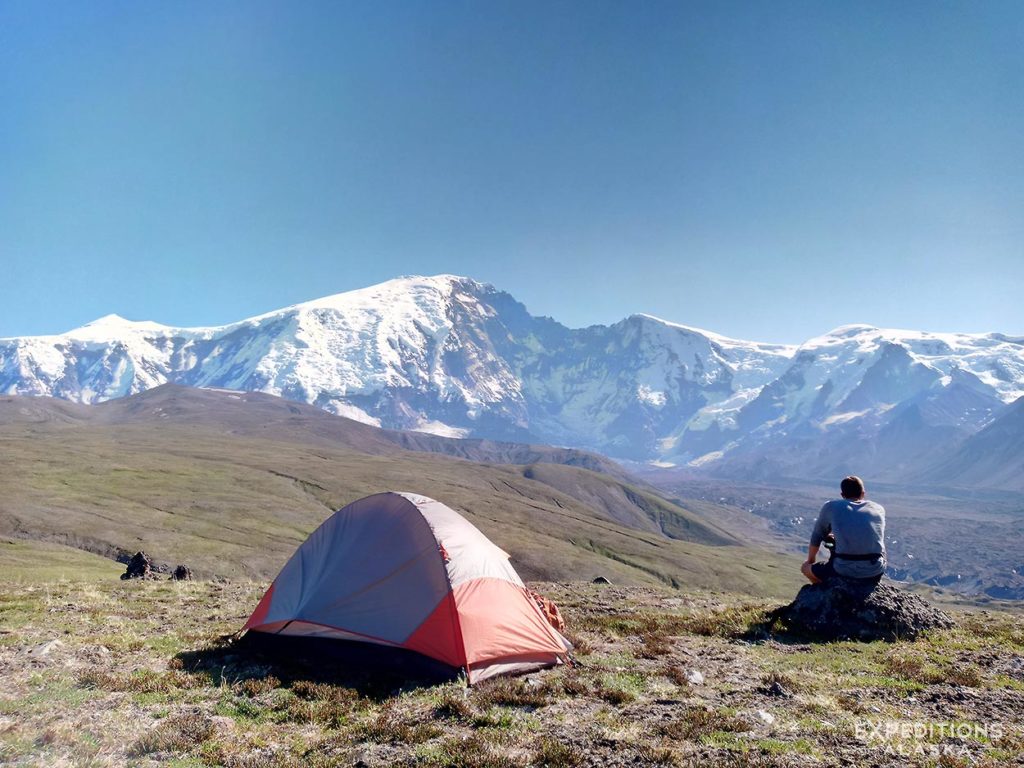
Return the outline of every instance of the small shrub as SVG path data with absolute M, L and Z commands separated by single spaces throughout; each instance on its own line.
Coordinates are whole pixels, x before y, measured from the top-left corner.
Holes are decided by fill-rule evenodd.
M 585 696 L 590 694 L 590 688 L 586 681 L 578 674 L 567 674 L 562 680 L 562 689 L 564 693 L 570 696 Z
M 637 672 L 625 673 L 606 674 L 597 682 L 593 691 L 596 696 L 613 705 L 618 706 L 630 703 L 636 700 L 638 694 L 646 685 L 646 678 L 644 674 Z
M 582 751 L 577 747 L 563 743 L 551 738 L 542 738 L 538 748 L 534 754 L 530 764 L 534 766 L 549 768 L 573 768 L 584 764 L 584 757 Z
M 513 706 L 539 708 L 545 706 L 549 703 L 549 690 L 546 685 L 536 684 L 530 684 L 519 678 L 498 678 L 491 681 L 487 681 L 476 689 L 476 701 L 483 706 Z
M 516 720 L 513 714 L 509 709 L 500 707 L 492 707 L 486 711 L 473 717 L 471 723 L 474 728 L 490 728 L 510 731 L 515 726 Z
M 976 665 L 970 664 L 964 664 L 960 665 L 954 665 L 947 675 L 946 678 L 950 683 L 961 686 L 974 688 L 983 686 L 984 678 L 982 672 Z
M 466 721 L 471 719 L 474 714 L 473 709 L 462 694 L 450 691 L 446 691 L 441 697 L 434 711 L 436 716 L 440 718 Z
M 362 724 L 355 731 L 356 737 L 362 740 L 377 743 L 406 744 L 417 744 L 431 739 L 441 734 L 441 729 L 431 723 L 421 724 L 411 724 L 405 721 L 402 715 L 390 708 L 386 708 L 370 721 Z
M 638 756 L 645 764 L 671 766 L 676 766 L 678 762 L 675 754 L 671 749 L 655 747 L 649 744 L 645 744 L 640 746 L 637 752 Z
M 660 673 L 670 680 L 675 685 L 681 687 L 688 687 L 690 683 L 687 677 L 687 671 L 685 668 L 675 664 L 665 664 Z
M 671 641 L 666 635 L 656 631 L 651 631 L 641 634 L 642 646 L 636 653 L 637 658 L 654 659 L 669 654 L 672 649 Z
M 578 634 L 569 631 L 565 631 L 561 634 L 573 645 L 573 655 L 586 656 L 592 653 L 594 649 L 586 638 Z
M 273 675 L 261 678 L 252 678 L 243 681 L 237 685 L 238 692 L 245 696 L 254 697 L 267 693 L 281 686 L 281 681 Z
M 322 683 L 317 683 L 309 681 L 297 681 L 292 685 L 291 690 L 294 694 L 302 699 L 325 702 L 355 704 L 359 702 L 359 693 L 354 689 Z
M 884 666 L 889 675 L 909 680 L 920 681 L 925 672 L 925 661 L 923 657 L 911 653 L 900 652 L 891 654 L 884 660 Z
M 929 663 L 926 657 L 907 650 L 898 650 L 889 654 L 884 662 L 884 668 L 892 676 L 903 680 L 927 685 L 938 684 L 946 682 L 949 675 L 954 674 L 955 670 L 944 670 L 937 666 Z M 964 679 L 969 679 L 969 673 L 966 673 Z M 980 674 L 977 679 L 980 683 Z
M 464 739 L 450 738 L 441 743 L 436 758 L 429 763 L 447 768 L 519 768 L 523 764 L 504 754 L 497 754 L 492 751 L 486 739 L 479 735 L 475 735 Z
M 694 741 L 717 732 L 742 732 L 749 730 L 747 725 L 743 720 L 728 712 L 697 707 L 690 707 L 677 719 L 661 725 L 658 730 L 663 735 L 677 740 L 688 741 Z
M 683 623 L 686 631 L 703 636 L 737 639 L 764 635 L 770 620 L 770 610 L 759 604 L 743 604 L 708 613 L 696 615 L 687 618 Z
M 176 689 L 193 689 L 209 683 L 209 678 L 203 675 L 190 675 L 177 670 L 158 672 L 146 668 L 126 675 L 122 675 L 94 670 L 82 673 L 78 678 L 79 686 L 114 692 L 149 693 L 169 693 Z
M 850 693 L 839 693 L 836 698 L 838 703 L 843 709 L 854 714 L 862 714 L 868 711 L 868 708 L 864 701 L 864 697 Z
M 611 704 L 616 706 L 620 706 L 635 701 L 636 695 L 632 692 L 621 688 L 602 685 L 595 692 L 598 697 Z
M 281 720 L 286 722 L 307 723 L 313 723 L 318 721 L 318 709 L 316 702 L 294 696 L 285 697 L 276 710 L 281 713 Z
M 128 751 L 129 755 L 137 757 L 157 752 L 177 752 L 186 751 L 210 739 L 214 734 L 214 727 L 211 721 L 197 714 L 185 714 L 167 718 L 137 740 Z

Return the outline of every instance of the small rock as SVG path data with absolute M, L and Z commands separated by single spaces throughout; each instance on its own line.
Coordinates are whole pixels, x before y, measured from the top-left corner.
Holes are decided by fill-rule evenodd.
M 919 596 L 901 589 L 885 580 L 876 583 L 834 577 L 821 584 L 807 585 L 801 589 L 792 603 L 777 610 L 776 619 L 781 619 L 787 631 L 827 640 L 849 639 L 866 641 L 883 640 L 914 639 L 926 630 L 952 628 L 956 624 L 949 615 L 931 605 Z
M 603 576 L 598 576 L 593 579 L 592 583 L 597 584 L 603 584 L 610 585 L 611 581 L 607 578 Z
M 759 709 L 756 713 L 757 718 L 763 723 L 770 726 L 775 723 L 775 717 L 770 713 L 763 709 Z
M 703 685 L 705 681 L 703 674 L 697 670 L 689 670 L 686 674 L 687 681 L 692 685 Z
M 28 650 L 27 655 L 37 658 L 46 658 L 54 651 L 64 646 L 64 643 L 57 639 L 55 639 L 50 641 L 43 643 Z
M 792 695 L 782 684 L 777 681 L 773 681 L 765 690 L 765 693 L 770 696 L 780 698 L 788 698 Z

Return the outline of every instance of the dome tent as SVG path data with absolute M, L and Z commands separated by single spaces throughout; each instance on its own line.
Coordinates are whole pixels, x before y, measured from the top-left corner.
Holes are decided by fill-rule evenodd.
M 244 628 L 253 632 L 359 641 L 413 651 L 455 669 L 464 669 L 470 685 L 497 674 L 522 672 L 562 663 L 572 645 L 549 624 L 509 562 L 508 556 L 462 516 L 439 502 L 418 494 L 387 492 L 360 499 L 333 513 L 294 553 L 256 607 Z

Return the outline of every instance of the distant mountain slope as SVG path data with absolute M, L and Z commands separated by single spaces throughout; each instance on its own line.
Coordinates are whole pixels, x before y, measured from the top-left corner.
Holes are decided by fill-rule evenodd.
M 364 495 L 386 489 L 410 489 L 434 496 L 461 510 L 509 553 L 527 578 L 589 579 L 601 574 L 623 582 L 690 583 L 764 593 L 792 585 L 792 562 L 766 551 L 732 545 L 733 538 L 714 523 L 633 484 L 582 468 L 541 462 L 524 466 L 477 463 L 436 453 L 413 452 L 396 445 L 388 433 L 318 411 L 268 396 L 169 387 L 98 406 L 71 406 L 72 418 L 54 418 L 68 411 L 67 403 L 39 398 L 0 398 L 0 533 L 49 541 L 107 554 L 144 548 L 162 561 L 185 562 L 205 573 L 272 575 L 299 542 L 335 508 Z M 523 450 L 544 454 L 543 447 Z
M 934 483 L 963 486 L 980 486 L 1019 491 L 1024 491 L 1024 396 L 1005 409 L 994 421 L 977 433 L 966 439 L 953 455 L 927 472 L 924 478 Z
M 848 464 L 885 467 L 897 455 L 904 471 L 923 472 L 918 459 L 939 461 L 1024 392 L 1024 340 L 997 334 L 961 334 L 887 330 L 861 325 L 843 327 L 796 347 L 737 340 L 638 314 L 608 326 L 570 329 L 549 318 L 533 316 L 510 295 L 466 277 L 407 277 L 286 308 L 217 328 L 175 328 L 109 316 L 63 335 L 0 339 L 0 393 L 55 396 L 87 404 L 138 393 L 164 383 L 268 392 L 381 427 L 447 436 L 584 448 L 622 459 L 688 465 L 719 473 L 795 471 L 818 478 Z

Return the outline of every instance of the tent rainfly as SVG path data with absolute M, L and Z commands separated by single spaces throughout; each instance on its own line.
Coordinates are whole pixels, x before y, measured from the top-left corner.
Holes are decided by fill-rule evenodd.
M 503 551 L 457 512 L 434 500 L 418 494 L 387 492 L 360 499 L 332 514 L 296 551 L 260 601 L 244 628 L 252 632 L 332 638 L 370 643 L 413 651 L 464 672 L 470 684 L 501 674 L 529 671 L 565 662 L 572 645 L 548 623 Z

